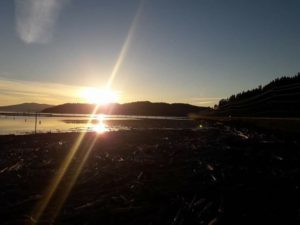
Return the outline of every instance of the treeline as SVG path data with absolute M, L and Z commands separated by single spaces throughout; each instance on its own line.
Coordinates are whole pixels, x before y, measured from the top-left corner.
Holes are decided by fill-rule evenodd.
M 250 116 L 293 117 L 300 117 L 300 72 L 298 74 L 292 77 L 287 77 L 285 76 L 274 80 L 264 86 L 260 86 L 254 89 L 246 91 L 233 95 L 226 99 L 221 99 L 218 105 L 215 106 L 216 114 L 220 115 L 233 116 Z

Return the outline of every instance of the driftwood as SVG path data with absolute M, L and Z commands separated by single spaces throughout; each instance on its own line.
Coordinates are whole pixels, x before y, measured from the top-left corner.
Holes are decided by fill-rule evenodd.
M 98 136 L 92 133 L 86 135 L 68 170 L 58 188 L 56 193 L 37 224 L 170 224 L 174 225 L 185 224 L 296 224 L 300 222 L 299 212 L 300 188 L 300 158 L 299 143 L 297 139 L 276 136 L 256 131 L 220 127 L 195 131 L 189 130 L 174 131 L 168 130 L 122 131 L 103 134 Z M 0 210 L 1 224 L 30 224 L 37 222 L 32 216 L 33 208 L 45 197 L 44 192 L 50 181 L 56 174 L 60 165 L 79 135 L 75 133 L 65 134 L 44 134 L 17 136 L 0 136 Z M 69 195 L 55 220 L 51 216 L 61 193 L 72 179 L 89 145 L 95 137 L 97 140 Z

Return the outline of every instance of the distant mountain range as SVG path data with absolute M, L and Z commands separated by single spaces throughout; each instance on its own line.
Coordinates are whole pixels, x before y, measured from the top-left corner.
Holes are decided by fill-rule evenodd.
M 165 103 L 153 103 L 146 101 L 136 102 L 121 104 L 115 103 L 102 106 L 99 106 L 96 112 L 97 113 L 117 115 L 131 115 L 154 116 L 186 116 L 191 113 L 209 113 L 212 109 L 208 107 L 201 107 L 188 104 L 178 103 L 171 104 Z M 68 103 L 66 104 L 60 105 L 52 107 L 42 110 L 42 112 L 47 113 L 61 113 L 84 114 L 88 114 L 93 113 L 95 106 L 94 104 L 69 103 Z
M 169 104 L 167 103 L 154 103 L 147 101 L 136 102 L 121 104 L 115 103 L 97 107 L 96 113 L 119 115 L 130 115 L 153 116 L 186 116 L 189 114 L 197 114 L 215 116 L 227 116 L 250 117 L 296 117 L 300 118 L 300 72 L 298 74 L 292 77 L 284 77 L 278 78 L 263 86 L 260 86 L 254 89 L 246 91 L 233 95 L 228 98 L 220 100 L 218 105 L 215 105 L 214 109 L 207 107 L 201 107 L 188 104 L 178 103 Z M 33 112 L 56 113 L 81 114 L 91 114 L 95 110 L 96 104 L 68 103 L 56 106 L 44 104 L 30 103 L 23 103 L 23 104 L 7 106 L 0 106 L 0 111 L 13 112 Z
M 0 112 L 39 112 L 47 108 L 52 107 L 54 106 L 52 105 L 47 104 L 29 103 L 23 103 L 21 104 L 5 106 L 0 106 Z

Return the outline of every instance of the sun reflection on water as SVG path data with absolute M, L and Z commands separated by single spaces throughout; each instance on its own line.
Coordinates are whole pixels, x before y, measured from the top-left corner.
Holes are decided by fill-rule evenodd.
M 101 134 L 108 131 L 108 128 L 106 124 L 104 123 L 105 115 L 101 114 L 97 116 L 97 119 L 96 117 L 97 122 L 93 127 L 93 131 L 94 131 L 99 134 Z

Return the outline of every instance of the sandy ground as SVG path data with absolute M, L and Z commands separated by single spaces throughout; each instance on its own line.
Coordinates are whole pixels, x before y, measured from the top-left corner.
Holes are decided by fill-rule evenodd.
M 47 205 L 43 211 L 43 204 L 48 195 L 47 189 L 51 189 L 54 179 L 64 170 L 60 168 L 80 134 L 76 133 L 46 134 L 13 136 L 0 136 L 0 224 L 137 224 L 169 224 L 173 225 L 184 224 L 300 224 L 300 148 L 297 139 L 244 130 L 235 130 L 228 127 L 219 127 L 195 131 L 189 130 L 158 130 L 120 131 L 101 134 L 90 133 L 86 135 L 57 186 Z

